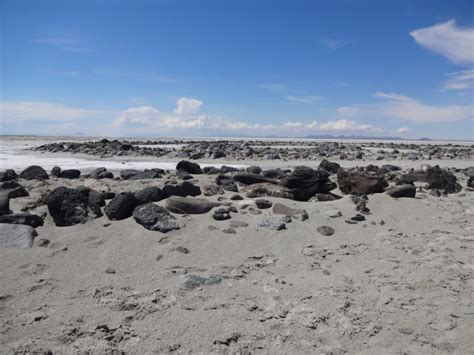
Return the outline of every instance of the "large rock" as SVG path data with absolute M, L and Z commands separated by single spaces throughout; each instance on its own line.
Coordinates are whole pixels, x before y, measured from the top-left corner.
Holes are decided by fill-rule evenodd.
M 0 172 L 0 181 L 8 181 L 17 180 L 18 178 L 18 177 L 15 171 L 11 169 L 8 169 L 3 172 Z
M 170 214 L 166 209 L 153 203 L 149 203 L 144 205 L 138 206 L 134 209 L 133 214 L 135 221 L 147 229 L 164 233 L 171 231 L 171 230 L 180 229 L 180 227 L 175 217 Z
M 71 179 L 77 179 L 79 178 L 81 173 L 79 170 L 75 169 L 68 169 L 60 172 L 59 176 L 60 178 Z
M 132 216 L 134 209 L 139 203 L 134 194 L 132 193 L 120 193 L 113 198 L 105 208 L 105 213 L 110 220 L 122 220 Z
M 162 190 L 165 197 L 176 196 L 186 197 L 187 196 L 197 196 L 201 194 L 200 186 L 196 186 L 189 182 L 186 181 L 181 184 L 174 184 L 176 185 L 171 184 L 165 185 Z
M 442 190 L 447 193 L 455 193 L 459 192 L 462 188 L 457 182 L 456 176 L 452 173 L 446 170 L 442 169 L 438 166 L 434 166 L 427 169 L 425 173 L 425 178 L 428 183 L 428 189 L 434 189 L 436 188 Z
M 95 216 L 96 217 L 101 217 L 103 214 L 101 208 L 102 207 L 106 205 L 105 200 L 105 195 L 104 193 L 89 189 L 88 194 L 88 206 L 90 210 Z
M 203 174 L 203 172 L 199 164 L 184 160 L 183 160 L 177 163 L 176 170 L 180 171 L 178 170 L 184 171 L 190 174 Z
M 330 173 L 337 173 L 338 169 L 340 169 L 340 165 L 337 163 L 331 162 L 325 159 L 323 159 L 320 163 L 319 168 L 321 168 Z
M 345 170 L 340 169 L 337 174 L 337 178 L 338 184 L 340 189 L 343 194 L 352 194 L 359 195 L 363 194 L 380 193 L 384 192 L 385 188 L 388 184 L 383 177 L 373 175 L 365 171 L 355 170 L 343 171 Z
M 100 167 L 91 171 L 86 177 L 93 179 L 105 179 L 105 178 L 109 179 L 113 179 L 114 177 L 113 173 L 109 171 L 104 167 Z
M 81 191 L 64 187 L 58 187 L 49 193 L 47 200 L 47 204 L 50 215 L 51 215 L 56 226 L 71 226 L 76 224 L 85 223 L 88 219 L 88 195 L 87 191 Z
M 43 225 L 44 222 L 42 217 L 39 216 L 34 214 L 26 213 L 19 213 L 15 214 L 11 214 L 2 216 L 0 216 L 0 223 L 13 224 L 18 224 L 27 225 L 32 227 L 35 228 Z
M 159 187 L 154 186 L 150 186 L 140 190 L 133 193 L 138 201 L 138 205 L 146 204 L 148 203 L 161 201 L 164 197 L 164 195 L 162 191 Z
M 173 196 L 166 199 L 166 208 L 170 211 L 175 213 L 184 214 L 203 214 L 209 212 L 212 208 L 222 205 L 217 202 L 213 202 L 203 198 Z
M 0 195 L 0 216 L 6 215 L 11 213 L 10 208 L 10 198 L 7 192 L 1 192 Z
M 141 173 L 141 171 L 134 169 L 126 169 L 121 171 L 120 172 L 120 177 L 125 180 L 126 180 L 132 177 Z
M 414 185 L 408 184 L 404 184 L 406 185 L 395 186 L 391 187 L 386 190 L 386 193 L 392 197 L 397 198 L 403 198 L 401 197 L 410 198 L 414 198 L 416 194 L 416 188 Z
M 233 180 L 245 185 L 250 185 L 260 183 L 265 183 L 263 182 L 277 184 L 279 180 L 268 178 L 266 177 L 258 174 L 252 173 L 238 173 L 233 176 Z
M 5 181 L 7 182 L 2 182 L 0 186 L 1 186 L 0 191 L 1 192 L 7 193 L 10 198 L 24 197 L 29 196 L 29 194 L 25 188 L 17 182 L 15 181 Z
M 238 192 L 238 188 L 237 186 L 230 176 L 222 174 L 221 174 L 216 177 L 215 181 L 218 186 L 222 186 L 223 189 L 227 191 L 234 192 Z
M 0 248 L 31 248 L 33 244 L 33 240 L 37 233 L 31 226 L 18 224 L 5 224 L 1 223 L 0 226 Z
M 260 183 L 247 186 L 242 189 L 242 192 L 246 194 L 246 197 L 252 198 L 261 197 L 277 197 L 281 198 L 294 199 L 293 191 L 285 187 L 278 185 L 267 183 Z
M 327 193 L 336 188 L 336 184 L 329 180 L 329 173 L 323 170 L 315 170 L 311 168 L 303 166 L 298 166 L 288 176 L 281 180 L 281 185 L 292 190 L 294 195 L 295 200 L 303 201 L 307 201 L 317 193 Z
M 22 179 L 29 180 L 44 180 L 49 179 L 49 177 L 46 171 L 41 167 L 36 165 L 33 165 L 26 168 L 26 169 L 21 172 L 19 177 Z

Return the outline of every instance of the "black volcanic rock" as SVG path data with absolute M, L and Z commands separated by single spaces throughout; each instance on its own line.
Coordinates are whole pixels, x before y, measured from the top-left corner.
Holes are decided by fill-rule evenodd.
M 379 193 L 384 192 L 385 188 L 388 184 L 383 177 L 377 176 L 365 171 L 357 170 L 351 170 L 347 171 L 340 169 L 337 173 L 337 179 L 339 188 L 343 194 L 352 194 L 359 195 L 364 194 Z
M 43 225 L 44 221 L 42 220 L 44 219 L 39 216 L 34 214 L 26 213 L 19 213 L 15 214 L 11 214 L 0 216 L 0 223 L 13 224 L 19 224 L 28 225 L 34 228 L 38 227 Z
M 462 188 L 457 182 L 456 176 L 452 173 L 444 169 L 442 169 L 438 166 L 428 168 L 425 174 L 426 181 L 428 182 L 428 188 L 431 189 L 435 189 L 435 188 L 443 190 L 447 193 L 455 193 L 459 192 Z
M 86 177 L 93 179 L 103 179 L 107 178 L 109 179 L 113 179 L 114 177 L 113 173 L 109 171 L 104 167 L 100 167 L 91 171 Z
M 0 172 L 0 180 L 1 182 L 8 181 L 17 180 L 18 178 L 18 177 L 15 171 L 11 169 L 8 169 L 3 172 Z
M 181 170 L 186 172 L 190 174 L 203 174 L 203 172 L 199 164 L 184 160 L 183 160 L 177 163 L 176 170 Z
M 58 187 L 49 194 L 47 198 L 47 204 L 50 215 L 51 215 L 56 226 L 70 226 L 81 223 L 85 223 L 88 219 L 88 195 L 87 191 L 81 191 L 64 187 Z
M 49 179 L 49 177 L 46 171 L 41 167 L 36 165 L 33 165 L 26 168 L 26 169 L 21 172 L 19 177 L 22 179 L 29 180 L 45 180 Z
M 161 201 L 165 196 L 164 197 L 163 191 L 158 187 L 154 186 L 150 186 L 135 192 L 134 193 L 139 205 L 148 203 Z
M 186 181 L 181 184 L 175 184 L 177 185 L 169 184 L 165 185 L 162 190 L 165 197 L 176 196 L 180 196 L 184 197 L 189 196 L 196 196 L 201 195 L 201 191 L 200 187 L 193 184 L 190 182 Z
M 81 173 L 79 170 L 75 169 L 68 169 L 60 172 L 59 176 L 60 178 L 73 179 L 77 179 L 79 178 Z
M 340 165 L 337 163 L 331 162 L 325 159 L 324 159 L 320 162 L 319 167 L 330 173 L 337 173 L 338 169 L 340 169 Z
M 137 206 L 133 211 L 133 216 L 136 222 L 141 225 L 146 229 L 166 233 L 172 230 L 180 229 L 180 227 L 174 216 L 169 213 L 166 209 L 153 203 Z
M 267 182 L 265 183 L 272 183 L 277 184 L 278 182 L 277 180 L 265 177 L 259 174 L 249 173 L 238 173 L 233 176 L 233 180 L 245 185 L 249 185 L 254 184 Z
M 293 172 L 283 179 L 281 181 L 281 185 L 292 190 L 294 195 L 295 200 L 303 201 L 307 201 L 317 193 L 328 193 L 337 187 L 337 185 L 329 180 L 329 173 L 322 170 L 315 170 L 311 168 L 303 166 L 299 166 L 294 168 Z
M 120 220 L 125 219 L 132 216 L 133 211 L 135 207 L 139 204 L 139 202 L 133 193 L 120 193 L 113 198 L 105 208 L 105 212 L 107 216 L 110 220 Z

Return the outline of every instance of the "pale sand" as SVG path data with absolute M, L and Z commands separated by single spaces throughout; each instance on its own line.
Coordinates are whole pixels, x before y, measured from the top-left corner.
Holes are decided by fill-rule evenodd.
M 186 226 L 166 234 L 146 230 L 132 219 L 111 222 L 105 217 L 71 227 L 56 228 L 48 216 L 36 239 L 47 238 L 52 242 L 49 247 L 39 247 L 35 244 L 32 249 L 0 249 L 0 352 L 51 350 L 55 353 L 67 354 L 87 350 L 101 353 L 108 349 L 118 349 L 135 354 L 176 352 L 181 353 L 368 353 L 379 354 L 412 353 L 471 353 L 474 346 L 473 274 L 474 266 L 474 192 L 464 189 L 461 193 L 438 198 L 419 192 L 416 199 L 394 199 L 384 194 L 370 195 L 368 205 L 372 212 L 365 221 L 353 226 L 343 222 L 357 213 L 348 196 L 338 201 L 313 203 L 273 198 L 268 200 L 307 210 L 310 219 L 303 221 L 294 220 L 287 225 L 288 229 L 279 232 L 257 227 L 257 223 L 269 210 L 258 216 L 232 213 L 232 220 L 218 222 L 210 214 L 176 217 Z M 223 282 L 189 290 L 182 285 L 189 274 L 206 277 L 219 274 Z M 62 185 L 78 186 L 84 181 L 51 180 L 47 183 L 23 182 L 35 197 L 42 190 Z M 113 191 L 137 190 L 148 185 L 163 186 L 159 179 L 139 182 L 118 182 L 107 180 Z M 250 223 L 248 227 L 236 228 L 236 234 L 226 234 L 221 231 L 236 219 Z M 315 229 L 322 224 L 334 227 L 335 234 L 329 237 L 318 234 Z M 16 213 L 29 198 L 12 199 L 12 208 Z M 330 219 L 326 211 L 339 209 L 344 216 Z M 174 250 L 178 246 L 187 247 L 191 253 L 184 254 Z M 199 181 L 211 181 L 215 176 L 200 176 Z M 106 273 L 106 268 L 114 268 L 115 274 Z M 417 167 L 423 162 L 409 162 Z M 207 230 L 212 225 L 218 230 Z

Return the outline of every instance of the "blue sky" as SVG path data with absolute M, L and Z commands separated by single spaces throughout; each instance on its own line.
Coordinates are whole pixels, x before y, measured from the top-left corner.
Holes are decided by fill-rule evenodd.
M 179 136 L 230 135 L 278 135 L 299 136 L 319 134 L 419 137 L 454 139 L 474 139 L 474 22 L 472 1 L 451 0 L 441 1 L 224 1 L 50 1 L 0 0 L 1 59 L 0 134 L 62 134 Z

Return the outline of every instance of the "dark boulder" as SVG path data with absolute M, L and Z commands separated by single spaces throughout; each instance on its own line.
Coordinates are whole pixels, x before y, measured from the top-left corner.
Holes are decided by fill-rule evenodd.
M 165 197 L 176 196 L 180 196 L 184 197 L 189 196 L 196 196 L 201 195 L 201 191 L 200 187 L 193 184 L 190 182 L 186 181 L 181 184 L 175 184 L 177 185 L 169 184 L 164 186 L 162 190 Z
M 8 169 L 3 172 L 0 172 L 0 180 L 1 182 L 8 181 L 17 180 L 18 178 L 18 177 L 15 171 L 11 169 Z
M 0 216 L 6 215 L 11 213 L 10 206 L 10 198 L 8 194 L 9 193 L 3 192 L 1 193 L 0 194 Z
M 81 173 L 79 170 L 75 169 L 69 169 L 61 171 L 59 176 L 60 178 L 73 179 L 77 179 L 79 178 Z
M 51 176 L 58 177 L 60 176 L 61 172 L 61 168 L 58 166 L 54 166 L 51 170 L 50 172 Z
M 221 173 L 221 170 L 215 167 L 204 167 L 203 170 L 204 173 L 209 175 L 213 175 Z
M 30 195 L 29 194 L 27 190 L 21 185 L 18 182 L 14 181 L 7 181 L 2 183 L 1 182 L 0 192 L 3 193 L 7 193 L 10 198 L 26 197 Z
M 177 229 L 181 229 L 175 217 L 170 214 L 166 209 L 153 203 L 143 205 L 137 206 L 133 211 L 133 216 L 136 222 L 141 225 L 145 228 L 149 230 L 158 231 L 165 233 Z
M 438 166 L 434 166 L 427 169 L 425 173 L 426 182 L 428 182 L 428 188 L 432 189 L 436 188 L 442 190 L 447 193 L 455 193 L 459 192 L 462 188 L 457 182 L 456 176 L 452 173 L 444 169 L 442 169 Z
M 181 170 L 189 173 L 190 174 L 203 174 L 203 172 L 199 164 L 184 160 L 183 160 L 179 162 L 176 167 L 176 170 Z
M 337 187 L 336 184 L 329 180 L 329 173 L 322 170 L 315 170 L 311 168 L 303 166 L 298 166 L 288 176 L 281 180 L 281 185 L 292 190 L 294 195 L 295 200 L 303 201 L 307 201 L 317 193 L 328 193 Z
M 109 179 L 113 179 L 114 177 L 113 173 L 109 171 L 104 167 L 100 167 L 93 170 L 87 175 L 85 176 L 92 179 L 105 179 L 105 178 Z
M 51 215 L 56 226 L 70 226 L 81 223 L 85 223 L 88 219 L 88 193 L 85 191 L 81 191 L 64 187 L 58 187 L 49 194 L 47 198 L 47 204 L 50 215 Z
M 36 165 L 33 165 L 26 168 L 26 169 L 21 172 L 19 177 L 22 179 L 29 180 L 44 180 L 49 179 L 49 177 L 46 171 L 41 167 Z
M 150 186 L 135 192 L 134 193 L 139 205 L 146 204 L 148 203 L 161 201 L 164 197 L 162 190 L 158 187 L 154 186 Z
M 388 188 L 385 192 L 392 197 L 397 198 L 403 198 L 401 197 L 408 198 L 414 198 L 416 194 L 416 187 L 413 185 L 409 184 L 405 184 L 405 185 L 396 186 Z
M 39 216 L 34 214 L 26 213 L 18 213 L 16 214 L 12 214 L 0 216 L 0 223 L 13 224 L 19 224 L 28 225 L 34 228 L 36 228 L 43 225 L 44 222 L 42 217 Z
M 294 194 L 292 190 L 282 186 L 268 183 L 258 183 L 260 184 L 255 184 L 247 186 L 242 189 L 242 192 L 246 194 L 246 197 L 252 198 L 259 197 L 277 197 L 281 198 L 294 199 Z
M 256 199 L 255 202 L 258 208 L 261 209 L 267 209 L 272 207 L 273 203 L 271 201 L 264 199 Z
M 222 186 L 223 189 L 227 191 L 234 192 L 238 192 L 238 188 L 237 186 L 230 176 L 221 174 L 216 177 L 215 181 L 218 186 Z
M 132 177 L 141 173 L 141 171 L 133 169 L 125 169 L 120 171 L 120 177 L 125 180 L 126 180 Z
M 134 209 L 139 203 L 134 194 L 132 193 L 120 193 L 113 198 L 105 208 L 105 213 L 110 220 L 122 220 L 132 216 Z
M 287 172 L 283 171 L 281 168 L 278 168 L 274 169 L 270 169 L 263 172 L 262 175 L 268 178 L 275 179 L 282 179 L 286 177 L 287 176 Z
M 340 189 L 343 194 L 352 194 L 359 195 L 364 194 L 379 193 L 384 192 L 385 188 L 388 184 L 383 177 L 373 175 L 368 172 L 359 170 L 351 170 L 347 171 L 340 169 L 337 174 L 337 178 L 338 184 Z
M 246 172 L 254 174 L 261 174 L 262 172 L 262 171 L 261 167 L 257 166 L 251 166 L 246 168 Z
M 320 162 L 319 167 L 330 173 L 337 173 L 338 169 L 340 169 L 340 165 L 337 163 L 331 162 L 325 159 L 324 159 Z
M 95 216 L 97 219 L 97 217 L 101 217 L 103 214 L 101 208 L 102 207 L 106 205 L 105 200 L 105 194 L 94 190 L 90 189 L 88 195 L 88 206 L 91 211 Z

